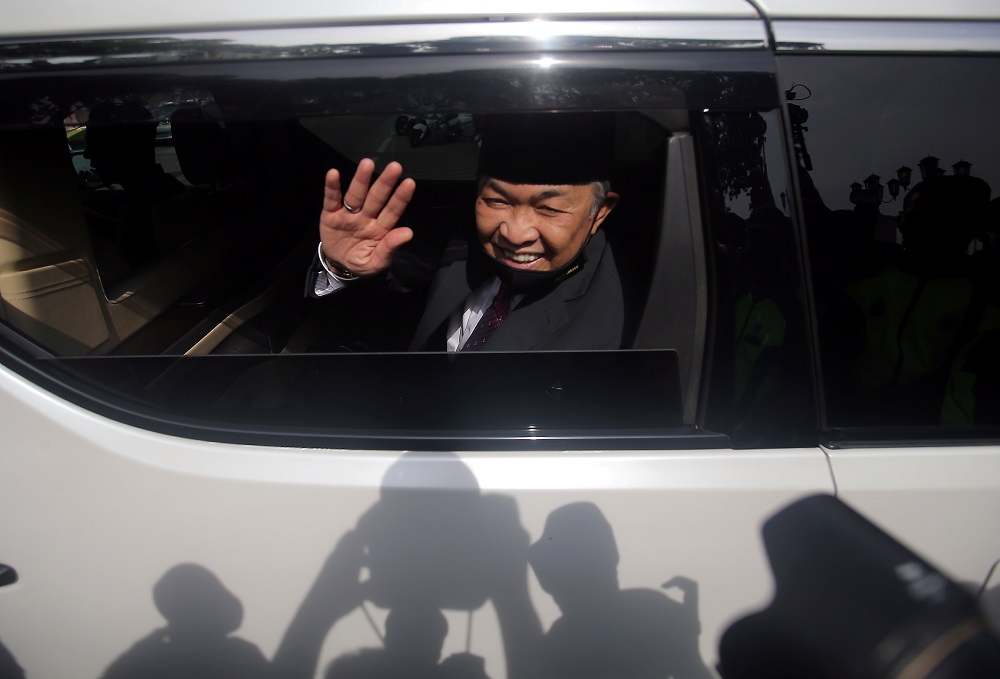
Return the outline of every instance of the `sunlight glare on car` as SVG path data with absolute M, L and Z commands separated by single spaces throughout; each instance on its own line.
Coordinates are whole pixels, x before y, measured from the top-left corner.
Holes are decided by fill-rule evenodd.
M 551 67 L 556 64 L 560 61 L 551 57 L 543 57 L 539 59 L 531 62 L 540 68 L 545 69 L 551 68 Z

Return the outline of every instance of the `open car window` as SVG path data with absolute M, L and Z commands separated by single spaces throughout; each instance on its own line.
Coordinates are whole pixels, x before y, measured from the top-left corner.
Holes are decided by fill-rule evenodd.
M 723 279 L 710 281 L 710 270 L 731 267 L 719 249 L 727 213 L 744 209 L 762 157 L 757 139 L 778 126 L 771 59 L 763 53 L 704 53 L 698 62 L 626 53 L 599 60 L 585 53 L 547 64 L 515 55 L 364 60 L 223 63 L 102 69 L 81 77 L 55 71 L 20 80 L 0 131 L 10 152 L 3 155 L 3 331 L 10 364 L 68 396 L 124 420 L 196 437 L 259 442 L 270 430 L 280 441 L 337 439 L 398 448 L 399 439 L 427 446 L 481 437 L 508 445 L 559 445 L 566 437 L 587 436 L 645 446 L 727 445 L 735 424 L 768 404 L 746 390 L 774 390 L 777 376 L 750 380 L 757 354 L 734 360 L 734 321 L 743 303 Z M 408 340 L 425 304 L 428 275 L 471 233 L 482 117 L 543 111 L 558 115 L 601 110 L 613 120 L 613 188 L 622 198 L 600 233 L 613 253 L 624 294 L 607 312 L 624 318 L 621 347 L 607 353 L 581 343 L 550 346 L 551 359 L 511 351 L 448 362 L 438 355 L 407 352 Z M 396 160 L 419 187 L 402 220 L 416 235 L 395 258 L 396 291 L 363 284 L 332 301 L 311 298 L 308 280 L 315 253 L 324 174 L 332 167 L 349 179 L 362 158 L 374 158 L 377 172 Z M 471 385 L 487 374 L 516 376 L 492 396 L 481 399 Z M 710 390 L 727 412 L 704 432 Z M 552 403 L 551 418 L 533 421 L 526 405 Z M 601 394 L 620 394 L 603 418 L 593 416 Z M 801 347 L 779 352 L 796 365 L 804 359 Z M 760 112 L 769 116 L 763 127 L 742 122 Z M 466 418 L 440 419 L 434 412 L 469 412 Z

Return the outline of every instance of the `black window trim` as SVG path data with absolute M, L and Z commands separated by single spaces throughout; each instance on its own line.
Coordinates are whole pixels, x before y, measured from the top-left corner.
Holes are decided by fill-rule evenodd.
M 481 429 L 472 434 L 446 430 L 364 429 L 255 425 L 199 421 L 142 405 L 116 396 L 106 389 L 67 376 L 71 372 L 63 371 L 60 376 L 41 367 L 45 359 L 34 345 L 6 326 L 0 325 L 0 370 L 8 370 L 24 378 L 32 388 L 41 389 L 99 416 L 145 430 L 181 438 L 223 443 L 262 446 L 328 449 L 450 451 L 567 451 L 578 452 L 595 451 L 732 449 L 729 438 L 723 434 L 690 427 L 598 428 L 583 433 L 579 430 L 561 429 L 536 430 L 531 426 L 503 429 Z

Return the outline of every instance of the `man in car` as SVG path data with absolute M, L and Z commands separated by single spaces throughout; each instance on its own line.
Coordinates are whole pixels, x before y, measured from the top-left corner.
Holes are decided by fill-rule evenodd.
M 428 300 L 408 348 L 427 351 L 616 349 L 622 347 L 626 312 L 620 277 L 610 248 L 600 228 L 619 200 L 617 194 L 609 190 L 614 138 L 614 117 L 594 114 L 534 114 L 494 116 L 484 122 L 475 210 L 475 233 L 467 248 L 450 248 L 432 278 Z M 391 162 L 373 182 L 374 162 L 364 158 L 346 190 L 336 169 L 328 171 L 320 223 L 319 269 L 313 293 L 321 297 L 390 271 L 395 255 L 415 236 L 411 228 L 397 225 L 415 193 L 416 183 L 410 178 L 401 180 L 403 169 L 399 163 Z

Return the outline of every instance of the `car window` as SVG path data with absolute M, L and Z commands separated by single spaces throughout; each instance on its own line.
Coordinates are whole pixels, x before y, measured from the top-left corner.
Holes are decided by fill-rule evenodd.
M 664 60 L 633 54 L 602 60 L 580 55 L 559 68 L 516 57 L 343 60 L 333 70 L 322 60 L 147 67 L 131 78 L 113 69 L 82 78 L 45 73 L 18 83 L 2 132 L 13 152 L 4 156 L 8 237 L 3 291 L 5 336 L 12 363 L 52 387 L 114 417 L 187 435 L 256 442 L 271 433 L 313 443 L 335 435 L 368 445 L 436 445 L 455 438 L 471 445 L 555 445 L 573 432 L 631 447 L 729 445 L 729 438 L 794 446 L 797 426 L 773 423 L 768 435 L 740 433 L 772 404 L 751 394 L 783 382 L 751 357 L 738 366 L 738 315 L 747 316 L 746 302 L 710 271 L 730 268 L 718 247 L 728 211 L 746 208 L 762 132 L 740 122 L 761 112 L 777 127 L 773 64 L 763 52 L 734 55 L 706 52 L 693 70 L 689 59 Z M 571 339 L 536 350 L 560 354 L 543 359 L 505 351 L 457 360 L 406 351 L 441 262 L 452 261 L 469 240 L 482 121 L 499 113 L 517 116 L 542 111 L 558 116 L 600 111 L 612 121 L 613 187 L 622 199 L 600 231 L 617 266 L 622 295 L 607 304 L 592 328 L 624 318 L 616 351 Z M 331 167 L 349 179 L 362 158 L 373 158 L 378 172 L 395 159 L 419 185 L 403 220 L 417 235 L 394 259 L 391 289 L 363 283 L 348 293 L 319 302 L 306 287 L 315 259 L 323 177 Z M 705 398 L 727 404 L 712 433 L 705 433 Z M 525 375 L 502 388 L 476 389 L 486 375 Z M 620 395 L 601 419 L 593 415 L 608 392 Z M 464 411 L 495 413 L 490 419 L 433 416 Z M 321 396 L 334 384 L 337 417 Z M 554 405 L 538 420 L 538 398 Z M 371 409 L 382 398 L 398 411 Z M 703 380 L 708 359 L 716 366 L 711 380 Z
M 700 120 L 705 136 L 702 168 L 705 173 L 705 215 L 710 236 L 706 246 L 713 270 L 713 342 L 709 356 L 712 366 L 708 414 L 710 426 L 733 431 L 735 444 L 749 447 L 814 443 L 815 413 L 812 395 L 806 286 L 799 266 L 791 183 L 781 136 L 782 125 L 779 111 L 704 111 Z
M 1000 422 L 996 408 L 1000 370 L 995 351 L 1000 334 L 997 270 L 997 199 L 994 190 L 1000 180 L 1000 149 L 990 113 L 997 105 L 995 89 L 982 86 L 996 78 L 1000 63 L 995 57 L 788 56 L 780 59 L 782 82 L 790 97 L 789 107 L 816 300 L 817 330 L 822 363 L 826 422 L 834 440 L 863 440 L 882 437 L 919 440 L 984 435 L 984 429 Z

